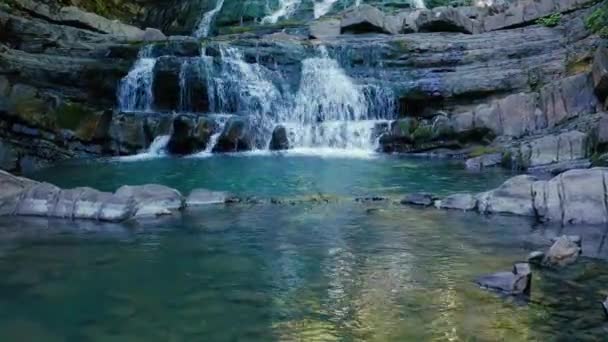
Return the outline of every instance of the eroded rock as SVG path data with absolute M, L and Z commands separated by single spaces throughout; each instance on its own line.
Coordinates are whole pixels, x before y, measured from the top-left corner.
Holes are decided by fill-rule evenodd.
M 547 252 L 542 262 L 543 265 L 548 266 L 555 266 L 562 267 L 574 263 L 582 252 L 580 245 L 580 238 L 577 239 L 564 235 L 557 239 Z
M 130 197 L 134 198 L 136 205 L 135 216 L 139 217 L 148 216 L 153 216 L 168 215 L 175 211 L 182 209 L 185 204 L 184 199 L 179 191 L 162 185 L 154 184 L 149 184 L 138 186 L 123 186 L 116 191 L 115 195 L 122 197 Z
M 477 206 L 477 201 L 472 194 L 454 194 L 446 197 L 437 202 L 437 207 L 441 209 L 450 209 L 461 210 L 465 211 L 474 210 Z

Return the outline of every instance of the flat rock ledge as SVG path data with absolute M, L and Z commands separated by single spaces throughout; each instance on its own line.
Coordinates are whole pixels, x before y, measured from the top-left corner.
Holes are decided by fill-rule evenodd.
M 195 189 L 187 199 L 179 191 L 162 185 L 150 184 L 135 186 L 123 186 L 113 193 L 100 191 L 87 187 L 82 187 L 71 189 L 62 189 L 49 183 L 39 182 L 15 176 L 0 170 L 0 216 L 33 216 L 55 218 L 96 220 L 107 222 L 121 222 L 132 218 L 153 217 L 172 214 L 181 211 L 187 206 L 194 206 L 228 202 L 230 198 L 229 194 L 201 189 Z
M 434 200 L 434 207 L 441 209 L 451 209 L 467 211 L 476 211 L 483 214 L 507 214 L 531 217 L 543 223 L 548 222 L 558 223 L 564 225 L 587 224 L 608 224 L 608 167 L 597 167 L 589 169 L 578 169 L 567 171 L 549 180 L 539 180 L 536 176 L 526 175 L 521 175 L 511 178 L 495 189 L 485 192 L 474 194 L 455 194 Z M 410 204 L 404 200 L 402 204 Z M 413 197 L 409 194 L 407 198 Z

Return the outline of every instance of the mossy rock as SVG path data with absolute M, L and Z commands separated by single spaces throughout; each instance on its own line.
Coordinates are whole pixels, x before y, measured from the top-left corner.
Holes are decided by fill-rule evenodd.
M 46 102 L 38 98 L 25 98 L 17 100 L 12 103 L 12 111 L 14 115 L 28 124 L 34 126 L 50 128 L 54 126 L 54 121 L 46 115 L 47 110 L 47 106 Z
M 57 128 L 73 130 L 74 131 L 79 128 L 82 123 L 90 119 L 95 116 L 95 113 L 90 109 L 82 105 L 77 103 L 65 102 L 60 105 L 54 110 L 52 114 L 56 123 Z
M 416 143 L 427 142 L 432 140 L 434 135 L 432 127 L 427 125 L 419 125 L 414 131 L 412 134 L 412 138 Z

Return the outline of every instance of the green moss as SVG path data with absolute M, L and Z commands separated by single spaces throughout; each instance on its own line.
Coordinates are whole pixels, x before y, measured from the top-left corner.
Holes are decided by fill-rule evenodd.
M 513 167 L 513 163 L 512 158 L 513 158 L 512 153 L 511 151 L 506 151 L 508 152 L 503 153 L 501 161 L 501 166 L 505 167 L 506 168 L 511 168 Z
M 37 98 L 24 98 L 16 100 L 13 104 L 13 112 L 22 120 L 26 122 L 31 125 L 42 127 L 48 127 L 52 126 L 52 121 L 46 114 L 47 106 L 45 102 L 41 99 Z
M 573 75 L 585 72 L 591 71 L 592 63 L 592 58 L 589 56 L 585 56 L 585 57 L 572 60 L 566 62 L 566 72 L 568 76 Z
M 422 142 L 426 142 L 432 140 L 433 136 L 433 132 L 431 127 L 427 125 L 419 125 L 414 131 L 412 134 L 412 139 L 417 143 Z
M 605 4 L 592 12 L 585 20 L 585 24 L 587 28 L 592 32 L 597 34 L 603 38 L 608 38 L 608 4 Z
M 95 116 L 94 112 L 80 104 L 67 102 L 62 104 L 55 109 L 53 113 L 54 117 L 56 123 L 59 128 L 66 129 L 75 130 L 79 128 L 80 124 L 86 120 L 91 118 Z
M 486 154 L 499 153 L 500 151 L 501 150 L 496 147 L 488 146 L 476 146 L 476 147 L 472 149 L 470 153 L 469 152 L 470 157 L 478 157 Z
M 557 26 L 560 22 L 562 17 L 560 13 L 554 13 L 547 16 L 537 19 L 536 22 L 537 24 L 542 25 L 548 27 L 553 27 Z

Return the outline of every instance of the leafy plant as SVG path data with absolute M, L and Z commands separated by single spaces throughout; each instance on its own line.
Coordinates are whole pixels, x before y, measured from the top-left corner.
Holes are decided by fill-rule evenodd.
M 608 38 L 608 4 L 594 10 L 585 20 L 585 24 L 587 28 L 594 33 L 598 34 L 601 38 Z
M 547 27 L 554 27 L 558 25 L 560 23 L 561 19 L 561 13 L 553 13 L 553 14 L 540 18 L 536 20 L 536 23 Z

